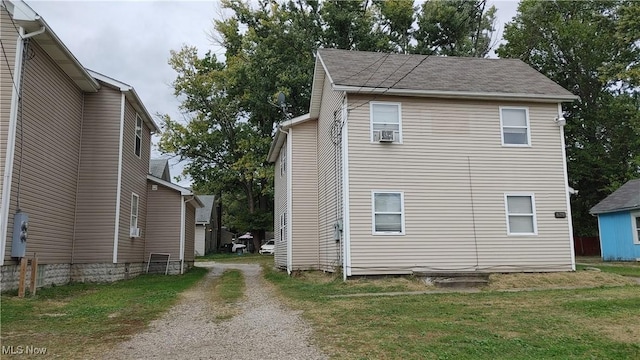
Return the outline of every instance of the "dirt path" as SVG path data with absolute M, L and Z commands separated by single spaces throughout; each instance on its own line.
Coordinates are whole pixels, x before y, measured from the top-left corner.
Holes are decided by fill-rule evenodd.
M 198 263 L 198 266 L 209 268 L 209 273 L 203 281 L 184 293 L 179 303 L 168 311 L 163 317 L 152 322 L 146 331 L 119 345 L 112 352 L 105 354 L 104 359 L 326 359 L 328 358 L 308 342 L 311 328 L 303 321 L 298 313 L 288 309 L 279 302 L 261 277 L 261 268 L 257 265 L 211 263 Z M 242 313 L 227 321 L 216 322 L 208 295 L 212 287 L 213 279 L 222 274 L 225 269 L 238 269 L 243 272 L 246 284 L 246 296 L 247 300 Z

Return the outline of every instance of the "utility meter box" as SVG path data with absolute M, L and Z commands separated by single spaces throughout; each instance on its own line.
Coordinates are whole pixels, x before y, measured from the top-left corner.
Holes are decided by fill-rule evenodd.
M 13 235 L 11 256 L 19 258 L 25 257 L 26 253 L 27 240 L 28 222 L 28 214 L 23 212 L 17 212 L 14 217 Z

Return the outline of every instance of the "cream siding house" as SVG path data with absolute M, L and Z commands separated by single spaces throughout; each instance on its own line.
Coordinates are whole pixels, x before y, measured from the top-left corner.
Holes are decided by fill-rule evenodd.
M 190 190 L 151 175 L 147 175 L 147 187 L 146 191 L 148 200 L 146 230 L 146 236 L 150 239 L 146 243 L 144 258 L 148 259 L 151 253 L 169 254 L 169 273 L 183 273 L 194 265 L 195 220 L 195 212 L 204 206 L 197 196 Z
M 39 15 L 21 1 L 3 1 L 0 7 L 0 36 L 7 60 L 0 63 L 0 146 L 2 199 L 0 205 L 0 291 L 17 287 L 18 263 L 21 257 L 38 257 L 39 285 L 62 284 L 72 281 L 111 281 L 135 276 L 143 271 L 148 248 L 156 241 L 145 234 L 149 223 L 148 178 L 151 134 L 159 130 L 133 88 L 129 85 L 84 68 Z M 193 217 L 192 203 L 181 202 L 176 204 L 184 216 L 177 216 L 176 225 L 181 232 L 176 241 L 193 238 L 189 223 Z M 14 243 L 14 217 L 27 214 L 28 218 L 27 241 Z M 178 259 L 189 262 L 193 260 L 192 254 Z M 183 242 L 182 247 L 188 251 L 191 245 Z
M 276 163 L 276 211 L 274 223 L 277 237 L 283 224 L 277 220 L 285 214 L 291 237 L 276 249 L 276 265 L 290 270 L 310 268 L 342 271 L 345 278 L 356 275 L 407 274 L 415 272 L 477 272 L 566 271 L 574 269 L 561 103 L 576 100 L 574 96 L 519 60 L 462 58 L 372 53 L 322 49 L 318 52 L 309 114 L 282 123 L 273 142 L 269 160 Z M 289 177 L 278 177 L 278 171 L 285 148 Z M 313 133 L 315 129 L 316 141 L 296 139 Z M 317 201 L 313 200 L 312 192 L 317 190 Z
M 218 217 L 216 196 L 212 195 L 198 195 L 198 197 L 204 206 L 196 210 L 195 246 L 194 248 L 196 256 L 201 256 L 216 251 L 218 247 Z

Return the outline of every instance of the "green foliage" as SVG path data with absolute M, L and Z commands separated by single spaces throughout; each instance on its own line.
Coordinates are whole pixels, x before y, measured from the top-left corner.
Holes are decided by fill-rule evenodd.
M 486 57 L 490 49 L 495 20 L 496 9 L 493 5 L 486 10 L 486 0 L 467 1 L 463 0 L 432 0 L 422 3 L 421 12 L 417 15 L 418 29 L 415 35 L 417 42 L 415 52 L 421 53 L 454 56 L 463 56 Z
M 499 57 L 515 57 L 521 59 L 565 88 L 580 96 L 580 101 L 563 105 L 564 115 L 567 120 L 566 133 L 569 179 L 570 185 L 579 190 L 579 194 L 572 197 L 573 222 L 575 231 L 578 235 L 597 235 L 597 224 L 594 218 L 588 213 L 589 209 L 626 181 L 639 176 L 640 154 L 640 104 L 633 77 L 640 54 L 637 44 L 638 35 L 637 18 L 630 15 L 637 11 L 637 4 L 619 1 L 601 2 L 535 1 L 525 0 L 520 3 L 516 18 L 505 27 L 504 37 L 507 42 L 498 49 Z
M 412 0 L 371 0 L 337 1 L 293 0 L 245 2 L 241 0 L 223 0 L 220 5 L 231 14 L 228 18 L 215 21 L 212 38 L 226 50 L 224 62 L 211 53 L 199 58 L 197 49 L 187 46 L 172 52 L 169 63 L 177 74 L 173 84 L 175 93 L 181 100 L 186 119 L 181 121 L 162 115 L 163 133 L 159 145 L 160 151 L 190 160 L 184 171 L 193 179 L 193 187 L 199 193 L 212 193 L 221 197 L 224 205 L 224 224 L 240 232 L 252 231 L 258 241 L 262 232 L 273 228 L 273 171 L 266 159 L 274 129 L 283 120 L 308 112 L 315 59 L 314 52 L 320 47 L 389 52 L 417 52 L 472 56 L 485 56 L 488 50 L 495 8 L 485 9 L 485 0 L 449 2 L 431 1 L 433 8 L 425 5 L 419 14 Z M 280 91 L 287 97 L 284 112 L 275 102 Z M 447 31 L 432 35 L 427 32 L 434 27 L 447 26 Z

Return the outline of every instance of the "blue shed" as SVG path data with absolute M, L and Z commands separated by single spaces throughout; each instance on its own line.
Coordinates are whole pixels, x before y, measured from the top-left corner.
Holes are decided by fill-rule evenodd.
M 635 179 L 627 182 L 621 187 L 592 208 L 590 210 L 590 214 L 597 215 L 598 220 L 602 257 L 604 261 L 640 261 L 640 179 Z

